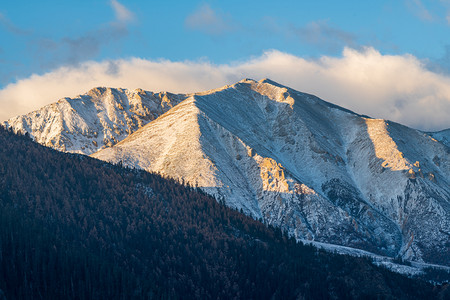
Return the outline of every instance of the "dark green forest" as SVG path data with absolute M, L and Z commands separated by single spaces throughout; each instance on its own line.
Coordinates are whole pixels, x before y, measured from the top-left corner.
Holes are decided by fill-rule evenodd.
M 108 164 L 85 156 L 61 153 L 37 144 L 26 136 L 18 135 L 0 126 L 0 300 L 2 292 L 7 299 L 266 299 L 444 299 L 450 297 L 449 285 L 434 286 L 424 281 L 408 278 L 373 265 L 369 259 L 331 254 L 297 243 L 279 230 L 261 223 L 219 203 L 213 198 L 196 189 L 158 175 Z

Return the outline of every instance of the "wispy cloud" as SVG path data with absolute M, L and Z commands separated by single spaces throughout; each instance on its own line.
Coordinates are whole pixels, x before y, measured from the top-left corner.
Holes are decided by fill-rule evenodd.
M 26 35 L 30 34 L 30 32 L 26 30 L 22 29 L 18 27 L 7 18 L 4 14 L 0 12 L 0 26 L 4 28 L 9 32 L 16 35 Z
M 211 8 L 209 4 L 205 4 L 201 6 L 194 12 L 185 19 L 185 25 L 188 29 L 201 31 L 207 34 L 214 35 L 220 35 L 233 30 L 234 28 L 233 24 L 230 18 L 224 15 L 219 14 Z
M 102 48 L 120 40 L 129 35 L 128 24 L 136 19 L 134 14 L 116 0 L 111 0 L 110 4 L 113 9 L 115 16 L 114 20 L 95 29 L 84 33 L 77 37 L 68 36 L 57 39 L 41 38 L 35 41 L 32 48 L 36 48 L 35 54 L 43 67 L 49 68 L 53 68 L 63 64 L 75 65 L 87 60 L 95 58 L 100 52 Z
M 440 5 L 439 9 L 441 12 L 442 13 L 443 11 L 445 22 L 446 20 L 447 25 L 450 25 L 450 0 L 439 0 Z
M 309 23 L 303 27 L 292 27 L 293 32 L 299 37 L 302 41 L 328 51 L 340 51 L 346 46 L 350 47 L 354 47 L 356 43 L 357 37 L 355 34 L 339 29 L 338 27 L 332 26 L 326 21 L 322 20 Z
M 445 74 L 450 75 L 450 45 L 446 45 L 444 48 L 444 54 L 440 57 L 437 59 L 427 59 L 426 64 L 427 68 L 437 73 L 441 73 Z
M 268 51 L 259 57 L 238 63 L 216 65 L 206 62 L 187 61 L 183 62 L 142 60 L 137 58 L 102 62 L 87 62 L 73 67 L 62 67 L 43 75 L 35 75 L 9 85 L 0 91 L 0 120 L 28 112 L 66 96 L 73 96 L 83 93 L 96 86 L 106 86 L 132 88 L 141 88 L 154 91 L 166 90 L 179 93 L 201 91 L 233 83 L 245 77 L 258 79 L 267 77 L 298 90 L 314 94 L 324 99 L 353 110 L 359 113 L 392 120 L 417 128 L 427 130 L 436 130 L 450 127 L 450 75 L 430 71 L 420 60 L 411 55 L 383 55 L 373 48 L 358 50 L 346 48 L 340 57 L 324 56 L 318 59 L 308 59 L 277 51 Z
M 409 10 L 420 19 L 423 21 L 433 21 L 434 19 L 433 15 L 431 13 L 420 0 L 406 0 L 406 4 Z
M 135 18 L 134 14 L 123 5 L 116 0 L 111 0 L 111 2 L 110 3 L 113 8 L 116 15 L 116 18 L 118 21 L 126 23 L 127 22 L 133 21 Z

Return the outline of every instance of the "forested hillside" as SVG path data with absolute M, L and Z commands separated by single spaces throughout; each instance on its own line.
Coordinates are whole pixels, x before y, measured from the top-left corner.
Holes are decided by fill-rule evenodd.
M 154 298 L 249 299 L 373 298 L 428 299 L 449 297 L 448 285 L 435 287 L 428 283 L 404 277 L 373 265 L 368 259 L 329 254 L 308 246 L 298 244 L 281 232 L 222 205 L 212 198 L 192 188 L 147 172 L 121 168 L 85 156 L 61 153 L 39 145 L 25 136 L 19 136 L 0 127 L 0 299 L 2 293 L 9 299 L 150 299 Z

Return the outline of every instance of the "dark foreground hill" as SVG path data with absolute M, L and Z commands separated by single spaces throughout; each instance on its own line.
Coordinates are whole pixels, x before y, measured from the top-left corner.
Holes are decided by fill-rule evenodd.
M 176 298 L 227 299 L 235 298 L 254 299 L 274 299 L 315 298 L 322 299 L 375 298 L 426 299 L 449 297 L 448 286 L 434 286 L 422 281 L 410 279 L 373 265 L 367 259 L 328 254 L 308 246 L 300 245 L 277 229 L 272 228 L 224 206 L 205 194 L 154 174 L 122 168 L 80 155 L 66 154 L 41 146 L 24 136 L 18 136 L 0 127 L 0 299 L 2 293 L 9 299 L 129 299 Z

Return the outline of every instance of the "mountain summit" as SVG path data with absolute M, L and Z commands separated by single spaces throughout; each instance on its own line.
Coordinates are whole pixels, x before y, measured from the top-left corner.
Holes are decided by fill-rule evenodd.
M 447 137 L 443 134 L 425 133 L 390 121 L 368 118 L 322 100 L 314 96 L 296 91 L 267 79 L 257 81 L 246 79 L 235 84 L 206 92 L 182 95 L 98 88 L 74 99 L 66 98 L 35 112 L 8 120 L 5 125 L 27 132 L 39 142 L 59 150 L 89 154 L 100 159 L 163 174 L 197 186 L 223 200 L 228 205 L 286 230 L 297 238 L 354 247 L 389 256 L 400 256 L 408 259 L 450 265 L 450 148 L 438 139 Z

